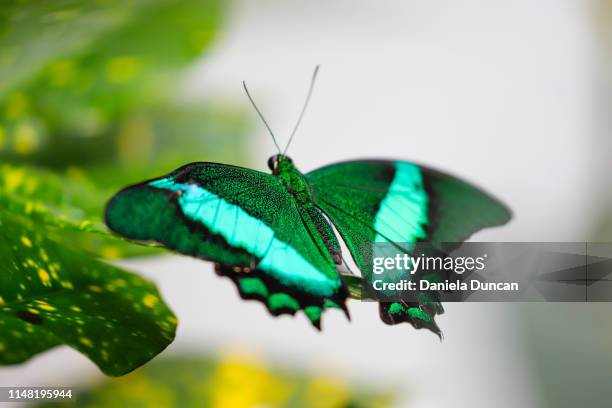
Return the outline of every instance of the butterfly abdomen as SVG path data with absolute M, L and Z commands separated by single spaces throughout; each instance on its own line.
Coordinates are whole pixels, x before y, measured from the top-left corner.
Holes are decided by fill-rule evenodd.
M 341 250 L 339 242 L 330 223 L 327 220 L 319 209 L 313 205 L 311 205 L 302 210 L 313 225 L 324 246 L 331 256 L 335 264 L 337 265 L 341 264 L 342 259 L 341 254 Z

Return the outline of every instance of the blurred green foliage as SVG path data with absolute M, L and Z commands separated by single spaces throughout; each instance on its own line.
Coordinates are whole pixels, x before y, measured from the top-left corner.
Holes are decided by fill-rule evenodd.
M 125 185 L 161 175 L 190 161 L 211 160 L 239 163 L 244 161 L 243 138 L 247 124 L 242 114 L 224 106 L 209 107 L 180 100 L 181 80 L 192 62 L 204 55 L 218 33 L 226 5 L 222 0 L 92 0 L 8 0 L 0 8 L 0 232 L 0 254 L 5 262 L 0 268 L 0 364 L 15 364 L 56 345 L 66 344 L 88 355 L 106 374 L 121 375 L 151 359 L 172 341 L 177 322 L 150 282 L 98 261 L 93 257 L 112 258 L 152 253 L 153 249 L 129 243 L 109 233 L 102 220 L 104 205 L 110 196 Z
M 394 397 L 390 391 L 354 385 L 344 379 L 328 376 L 308 376 L 288 371 L 270 368 L 259 359 L 251 356 L 233 354 L 216 361 L 208 359 L 178 358 L 157 361 L 119 379 L 114 379 L 88 390 L 77 392 L 76 398 L 69 402 L 43 404 L 44 407 L 107 407 L 111 406 L 132 407 L 178 407 L 249 408 L 253 407 L 330 408 L 355 407 L 381 408 L 391 406 Z
M 71 1 L 48 2 L 34 1 L 16 1 L 3 9 L 2 57 L 0 63 L 0 111 L 1 157 L 58 168 L 83 165 L 129 157 L 137 149 L 137 160 L 156 148 L 148 119 L 156 117 L 158 122 L 177 120 L 173 115 L 156 116 L 160 111 L 175 110 L 177 78 L 188 63 L 199 57 L 214 37 L 221 15 L 221 2 L 214 0 L 187 0 L 179 3 L 165 0 L 133 1 Z M 165 138 L 177 138 L 177 133 L 173 132 Z
M 186 103 L 177 96 L 181 78 L 189 64 L 204 54 L 214 38 L 222 21 L 224 4 L 219 0 L 189 0 L 178 2 L 164 0 L 130 1 L 26 1 L 5 2 L 0 16 L 0 160 L 20 167 L 5 167 L 0 170 L 0 184 L 5 181 L 0 204 L 63 228 L 66 241 L 97 255 L 111 258 L 152 252 L 107 235 L 101 220 L 104 204 L 110 195 L 125 185 L 163 174 L 190 161 L 211 160 L 239 163 L 244 161 L 243 138 L 246 122 L 243 115 L 224 106 L 207 108 L 195 103 Z M 15 171 L 26 172 L 28 182 L 8 191 L 6 181 L 15 179 Z M 98 235 L 75 234 L 74 227 L 80 232 L 94 232 Z

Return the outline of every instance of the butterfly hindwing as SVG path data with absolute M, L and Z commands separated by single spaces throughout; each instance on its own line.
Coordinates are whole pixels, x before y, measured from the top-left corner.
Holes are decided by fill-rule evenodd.
M 135 185 L 122 190 L 108 203 L 105 220 L 112 230 L 127 238 L 142 241 L 153 241 L 184 254 L 215 262 L 217 273 L 235 281 L 242 298 L 261 300 L 272 314 L 294 313 L 301 309 L 318 328 L 321 314 L 327 308 L 345 308 L 346 290 L 330 254 L 322 249 L 310 233 L 313 228 L 308 218 L 304 218 L 290 194 L 272 175 L 244 168 L 213 163 L 195 163 L 185 166 L 164 177 Z
M 331 220 L 343 238 L 363 276 L 369 276 L 374 248 L 372 243 L 461 242 L 480 229 L 506 223 L 510 218 L 510 212 L 502 203 L 470 184 L 446 174 L 411 163 L 400 161 L 366 160 L 344 162 L 323 167 L 307 174 L 316 198 L 316 204 Z M 383 321 L 389 324 L 408 322 L 417 328 L 425 327 L 439 334 L 439 330 L 434 320 L 435 315 L 444 312 L 434 292 L 421 293 L 419 302 L 392 302 L 380 303 L 380 314 Z

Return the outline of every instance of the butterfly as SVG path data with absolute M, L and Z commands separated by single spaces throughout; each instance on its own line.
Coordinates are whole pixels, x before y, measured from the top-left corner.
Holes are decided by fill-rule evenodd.
M 452 176 L 411 162 L 388 160 L 356 160 L 332 164 L 304 174 L 296 166 L 286 152 L 308 105 L 317 73 L 318 66 L 313 75 L 305 104 L 285 149 L 281 152 L 273 133 L 251 97 L 244 81 L 243 86 L 254 107 L 271 134 L 279 152 L 268 160 L 269 173 L 220 163 L 202 162 L 188 164 L 164 176 L 127 187 L 111 198 L 106 207 L 105 222 L 111 230 L 130 240 L 154 242 L 177 252 L 214 262 L 216 272 L 234 281 L 241 298 L 261 301 L 272 315 L 291 314 L 302 311 L 314 326 L 320 330 L 322 314 L 329 309 L 341 309 L 350 319 L 347 304 L 349 294 L 347 279 L 360 279 L 353 276 L 344 276 L 339 271 L 345 261 L 339 237 L 343 240 L 362 276 L 370 274 L 373 245 L 380 242 L 462 242 L 479 229 L 505 224 L 511 217 L 509 209 L 499 201 L 476 187 Z M 434 318 L 444 310 L 434 297 L 413 302 L 379 302 L 380 319 L 387 324 L 409 323 L 416 328 L 426 328 L 441 335 Z

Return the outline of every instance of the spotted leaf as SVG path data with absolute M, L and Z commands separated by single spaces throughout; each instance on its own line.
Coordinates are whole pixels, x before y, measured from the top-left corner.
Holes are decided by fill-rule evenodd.
M 83 177 L 72 175 L 63 176 L 52 171 L 26 166 L 5 165 L 0 165 L 0 210 L 7 210 L 20 216 L 26 216 L 31 220 L 44 225 L 51 231 L 55 232 L 55 237 L 70 245 L 105 258 L 117 258 L 123 256 L 150 254 L 154 252 L 154 248 L 132 245 L 110 233 L 101 220 L 102 208 L 107 193 Z
M 64 343 L 86 355 L 106 374 L 115 376 L 124 374 L 147 362 L 163 350 L 174 338 L 177 320 L 163 301 L 154 285 L 142 278 L 69 249 L 45 236 L 46 230 L 40 226 L 34 227 L 27 221 L 4 211 L 0 216 L 0 257 L 3 261 L 0 267 L 0 364 L 15 364 L 23 362 L 39 353 Z

